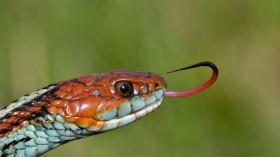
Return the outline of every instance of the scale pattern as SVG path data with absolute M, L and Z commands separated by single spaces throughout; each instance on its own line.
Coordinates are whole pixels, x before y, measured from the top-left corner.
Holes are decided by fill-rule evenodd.
M 78 78 L 59 82 L 48 86 L 44 88 L 24 96 L 12 103 L 0 111 L 0 156 L 30 157 L 38 156 L 50 150 L 70 141 L 92 135 L 101 133 L 118 128 L 135 121 L 143 117 L 157 109 L 161 104 L 166 83 L 162 78 L 154 74 L 128 71 L 116 71 L 114 72 L 88 75 Z M 127 98 L 123 98 L 118 95 L 114 89 L 114 84 L 120 80 L 126 80 L 132 82 L 134 87 L 134 92 L 132 97 Z

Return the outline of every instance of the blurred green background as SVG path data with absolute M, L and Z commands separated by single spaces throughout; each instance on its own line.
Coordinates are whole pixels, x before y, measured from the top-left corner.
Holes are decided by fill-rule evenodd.
M 96 72 L 110 71 L 116 69 L 125 69 L 154 72 L 162 72 L 179 68 L 202 61 L 209 60 L 217 64 L 220 70 L 220 75 L 216 84 L 206 91 L 193 97 L 176 99 L 166 97 L 160 109 L 137 122 L 117 130 L 103 134 L 68 143 L 42 156 L 51 157 L 61 155 L 72 157 L 102 156 L 129 157 L 156 156 L 167 157 L 172 156 L 181 157 L 185 156 L 192 157 L 273 157 L 280 156 L 280 98 L 280 0 L 274 0 L 175 0 L 171 1 L 165 0 L 145 1 L 127 0 L 99 1 L 85 0 L 81 1 L 67 0 L 58 1 L 52 0 L 44 1 L 32 0 L 26 1 L 14 0 L 8 1 L 0 0 L 0 102 L 1 108 L 18 97 L 54 82 Z M 195 87 L 207 80 L 212 73 L 207 67 L 163 76 L 168 80 L 169 89 L 181 90 Z

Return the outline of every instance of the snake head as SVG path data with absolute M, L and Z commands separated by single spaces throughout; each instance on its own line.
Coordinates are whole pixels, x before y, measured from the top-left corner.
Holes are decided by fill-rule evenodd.
M 81 128 L 87 129 L 89 131 L 98 133 L 115 129 L 130 123 L 150 113 L 159 107 L 162 101 L 164 91 L 166 87 L 166 82 L 161 76 L 151 73 L 130 71 L 126 70 L 119 70 L 115 71 L 89 75 L 66 81 L 59 82 L 57 90 L 53 93 L 54 97 L 50 99 L 50 104 L 47 109 L 49 113 L 58 115 L 65 120 L 66 123 L 72 123 Z
M 206 82 L 200 86 L 190 90 L 180 91 L 166 91 L 166 81 L 160 76 L 152 73 L 138 72 L 123 70 L 94 74 L 55 83 L 31 93 L 25 95 L 9 104 L 0 111 L 0 156 L 38 156 L 55 147 L 75 139 L 85 137 L 118 128 L 135 121 L 145 116 L 158 108 L 162 101 L 163 97 L 184 97 L 193 95 L 203 91 L 212 85 L 216 80 L 218 76 L 218 69 L 212 62 L 202 62 L 187 67 L 167 72 L 167 74 L 188 69 L 204 66 L 210 67 L 213 71 L 212 77 Z

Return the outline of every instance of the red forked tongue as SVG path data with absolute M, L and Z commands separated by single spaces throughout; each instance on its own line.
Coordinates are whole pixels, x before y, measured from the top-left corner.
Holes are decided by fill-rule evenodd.
M 212 85 L 216 80 L 218 76 L 218 68 L 211 62 L 201 62 L 187 67 L 172 71 L 166 73 L 171 73 L 183 70 L 190 69 L 198 67 L 205 66 L 210 67 L 213 71 L 212 77 L 205 83 L 202 85 L 194 89 L 183 91 L 166 91 L 164 92 L 164 96 L 169 97 L 185 97 L 189 96 L 194 95 L 206 89 Z

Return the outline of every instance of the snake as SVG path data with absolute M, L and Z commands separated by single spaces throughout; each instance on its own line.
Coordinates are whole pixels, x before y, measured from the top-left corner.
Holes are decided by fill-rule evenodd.
M 58 82 L 47 86 L 36 91 L 25 95 L 14 101 L 0 110 L 0 157 L 34 157 L 39 156 L 61 145 L 71 141 L 106 132 L 116 129 L 131 123 L 155 111 L 161 104 L 164 97 L 185 97 L 199 93 L 209 87 L 216 81 L 218 74 L 218 68 L 211 62 L 201 62 L 188 67 L 168 72 L 166 74 L 202 66 L 210 67 L 213 71 L 212 77 L 204 84 L 192 90 L 180 91 L 167 91 L 167 83 L 161 74 L 157 74 L 149 72 L 141 72 L 125 70 L 115 70 L 110 72 L 96 73 Z

